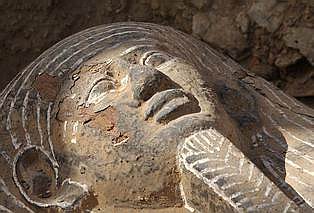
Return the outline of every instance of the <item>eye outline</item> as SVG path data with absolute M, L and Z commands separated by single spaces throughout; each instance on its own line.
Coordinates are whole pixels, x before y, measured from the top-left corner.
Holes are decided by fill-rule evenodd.
M 164 63 L 172 57 L 163 51 L 157 50 L 152 49 L 154 50 L 150 50 L 142 54 L 142 55 L 139 60 L 139 64 L 148 66 L 150 65 L 146 63 L 153 57 L 156 56 L 160 56 L 164 57 L 165 61 L 162 63 Z M 160 65 L 160 64 L 156 66 L 156 67 Z
M 88 89 L 87 95 L 85 99 L 85 104 L 84 104 L 86 107 L 91 103 L 93 102 L 89 102 L 90 97 L 94 88 L 102 82 L 107 82 L 105 81 L 112 83 L 112 84 L 114 87 L 115 88 L 116 84 L 115 78 L 114 80 L 112 77 L 109 76 L 105 76 L 107 77 L 102 77 L 95 81 L 89 90 Z M 114 90 L 114 89 L 111 89 L 107 90 L 100 94 L 103 94 L 109 92 L 110 90 Z

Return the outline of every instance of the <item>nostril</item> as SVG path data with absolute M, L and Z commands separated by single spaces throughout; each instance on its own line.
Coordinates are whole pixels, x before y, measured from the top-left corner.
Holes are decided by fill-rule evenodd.
M 133 98 L 138 100 L 145 101 L 149 99 L 151 97 L 158 92 L 160 92 L 169 89 L 179 88 L 180 87 L 167 76 L 159 71 L 153 68 L 144 66 L 135 65 L 131 67 L 130 73 L 130 77 L 133 95 Z

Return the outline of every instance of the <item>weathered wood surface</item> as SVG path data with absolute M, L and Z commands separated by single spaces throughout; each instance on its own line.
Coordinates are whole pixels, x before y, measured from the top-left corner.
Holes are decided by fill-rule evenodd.
M 254 211 L 275 212 L 310 211 L 313 206 L 314 119 L 314 110 L 305 106 L 262 79 L 251 74 L 230 59 L 218 53 L 203 43 L 171 28 L 145 23 L 119 23 L 110 25 L 94 27 L 69 37 L 50 48 L 26 68 L 5 88 L 0 97 L 0 201 L 0 210 L 6 212 L 36 212 L 47 211 L 52 208 L 90 210 L 94 208 L 104 211 L 106 207 L 160 208 L 184 206 L 188 209 L 201 212 L 222 211 Z

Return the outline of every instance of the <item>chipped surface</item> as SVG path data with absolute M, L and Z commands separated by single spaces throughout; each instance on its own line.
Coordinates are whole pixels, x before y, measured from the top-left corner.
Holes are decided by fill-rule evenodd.
M 314 115 L 313 111 L 263 80 L 249 73 L 230 59 L 218 53 L 203 43 L 170 28 L 146 23 L 118 23 L 92 28 L 70 37 L 48 50 L 23 71 L 0 95 L 0 113 L 0 165 L 4 172 L 0 174 L 0 208 L 15 211 L 22 209 L 31 212 L 74 209 L 78 211 L 103 211 L 116 208 L 165 209 L 186 207 L 200 212 L 223 211 L 267 211 L 270 207 L 282 212 L 293 210 L 308 211 L 313 204 L 313 133 Z

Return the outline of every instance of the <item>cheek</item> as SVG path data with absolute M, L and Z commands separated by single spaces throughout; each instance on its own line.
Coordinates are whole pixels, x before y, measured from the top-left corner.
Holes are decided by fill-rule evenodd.
M 92 134 L 93 138 L 95 138 L 102 144 L 108 143 L 110 145 L 114 146 L 117 144 L 123 143 L 128 141 L 130 136 L 130 135 L 127 130 L 122 127 L 124 126 L 120 124 L 121 122 L 121 114 L 115 107 L 111 106 L 105 109 L 105 110 L 95 114 L 93 118 L 92 118 L 86 123 L 84 125 L 85 128 L 90 130 L 91 133 L 88 132 L 88 134 Z M 103 142 L 101 141 L 106 140 Z

